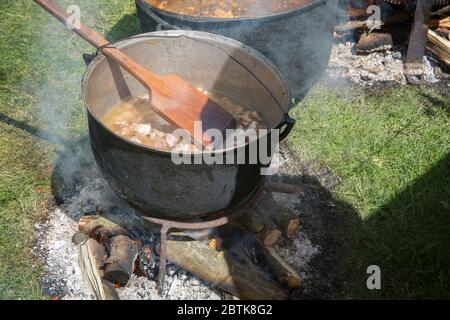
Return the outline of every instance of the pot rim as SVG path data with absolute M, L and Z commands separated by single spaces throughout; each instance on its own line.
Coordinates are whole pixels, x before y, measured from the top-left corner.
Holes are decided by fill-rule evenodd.
M 259 137 L 256 141 L 270 134 L 270 130 L 281 128 L 285 123 L 286 118 L 292 106 L 292 99 L 289 88 L 282 74 L 274 64 L 258 51 L 236 40 L 219 35 L 201 31 L 185 30 L 168 30 L 164 31 L 159 31 L 144 33 L 111 43 L 119 48 L 124 46 L 133 40 L 159 38 L 170 38 L 189 37 L 189 35 L 196 35 L 212 39 L 216 39 L 237 45 L 242 49 L 255 56 L 267 64 L 269 68 L 273 71 L 282 83 L 287 97 L 288 105 L 285 106 L 286 110 L 282 110 L 284 114 L 278 125 L 269 129 L 266 135 Z M 92 73 L 95 65 L 106 57 L 98 51 L 95 57 L 88 65 L 83 75 L 81 83 L 81 90 L 84 103 L 89 114 L 105 129 L 117 138 L 129 144 L 146 151 L 155 152 L 163 156 L 171 156 L 173 152 L 158 149 L 142 145 L 126 139 L 109 129 L 97 116 L 92 110 L 90 105 L 87 100 L 86 92 L 88 79 Z M 228 152 L 247 147 L 250 143 L 246 143 L 245 145 L 218 150 L 212 151 L 204 150 L 200 152 L 181 153 L 185 156 L 214 155 L 226 154 Z M 273 97 L 274 101 L 283 109 L 282 103 Z
M 187 15 L 161 9 L 154 6 L 144 0 L 136 0 L 140 5 L 149 7 L 150 9 L 175 19 L 189 21 L 187 22 L 206 23 L 224 23 L 228 22 L 232 23 L 248 21 L 258 21 L 262 22 L 270 20 L 279 19 L 283 19 L 302 12 L 305 11 L 311 10 L 321 5 L 325 4 L 330 0 L 316 0 L 310 3 L 302 5 L 298 7 L 291 10 L 274 13 L 266 15 L 262 15 L 253 17 L 228 18 L 216 18 L 212 17 L 202 16 Z

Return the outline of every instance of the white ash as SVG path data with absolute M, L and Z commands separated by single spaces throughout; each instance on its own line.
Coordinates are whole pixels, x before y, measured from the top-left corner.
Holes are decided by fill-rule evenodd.
M 297 270 L 304 280 L 308 278 L 309 263 L 313 257 L 320 253 L 320 246 L 313 244 L 306 234 L 302 232 L 298 232 L 293 238 L 288 241 L 284 241 L 281 243 L 275 246 L 277 251 L 280 255 L 289 265 L 293 267 Z
M 120 299 L 125 300 L 201 300 L 220 300 L 224 297 L 218 293 L 212 290 L 201 281 L 182 270 L 179 269 L 172 265 L 168 266 L 165 284 L 165 289 L 161 296 L 158 292 L 157 283 L 146 278 L 133 275 L 128 284 L 125 288 L 117 289 Z
M 44 264 L 44 272 L 41 278 L 41 282 L 46 294 L 66 300 L 84 300 L 95 299 L 84 284 L 78 261 L 78 248 L 72 241 L 73 235 L 77 232 L 78 222 L 83 213 L 95 211 L 98 205 L 116 206 L 126 211 L 124 202 L 116 197 L 104 180 L 95 169 L 83 170 L 82 175 L 84 179 L 81 183 L 82 187 L 78 188 L 76 195 L 69 199 L 62 205 L 50 212 L 46 221 L 35 226 L 36 243 L 34 247 L 34 253 L 41 258 Z M 192 300 L 211 299 L 222 299 L 221 295 L 213 288 L 202 282 L 195 277 L 169 264 L 166 280 L 166 291 L 161 297 L 158 293 L 156 282 L 143 277 L 133 276 L 127 286 L 117 291 L 121 299 L 187 299 Z M 129 219 L 140 219 L 130 214 Z
M 424 57 L 423 72 L 425 76 L 424 75 L 424 80 L 431 83 L 434 83 L 439 81 L 436 76 L 435 73 L 435 69 L 431 62 L 432 61 L 426 58 L 428 57 Z
M 293 237 L 292 239 L 282 241 L 275 245 L 275 247 L 280 256 L 301 275 L 303 279 L 308 279 L 309 264 L 312 258 L 321 252 L 320 246 L 312 243 L 307 234 L 300 229 Z M 302 206 L 301 200 L 296 195 L 292 195 L 279 193 L 273 193 L 272 197 L 275 202 L 288 208 L 298 214 L 299 212 L 298 208 Z M 300 219 L 304 218 L 300 214 Z
M 329 78 L 333 79 L 346 78 L 357 84 L 372 86 L 378 82 L 396 82 L 400 84 L 407 84 L 404 67 L 404 61 L 405 57 L 401 50 L 393 49 L 389 49 L 375 52 L 368 54 L 356 54 L 354 49 L 355 44 L 351 42 L 334 44 L 332 51 L 329 66 L 327 71 Z M 424 66 L 422 72 L 424 80 L 430 82 L 434 82 L 438 81 L 434 73 L 434 68 L 428 58 L 424 56 Z
M 43 259 L 44 265 L 44 272 L 41 281 L 44 293 L 52 296 L 70 300 L 78 300 L 93 299 L 90 293 L 84 286 L 81 273 L 78 262 L 78 251 L 76 245 L 72 243 L 72 236 L 77 228 L 77 220 L 73 220 L 63 209 L 58 208 L 52 212 L 50 212 L 46 222 L 35 226 L 36 243 L 34 247 L 34 253 Z

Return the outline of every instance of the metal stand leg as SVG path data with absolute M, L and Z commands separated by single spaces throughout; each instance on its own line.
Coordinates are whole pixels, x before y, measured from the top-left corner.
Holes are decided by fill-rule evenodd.
M 165 283 L 166 267 L 167 257 L 166 252 L 166 248 L 167 234 L 169 230 L 169 227 L 163 224 L 160 233 L 160 259 L 159 264 L 158 285 L 158 290 L 160 295 L 162 295 L 164 291 Z
M 216 228 L 222 226 L 239 217 L 252 208 L 263 191 L 264 183 L 261 183 L 258 189 L 249 201 L 239 209 L 232 213 L 227 215 L 225 211 L 222 216 L 214 220 L 199 222 L 182 222 L 169 220 L 148 216 L 143 216 L 143 219 L 154 224 L 161 225 L 160 234 L 159 266 L 158 283 L 158 290 L 161 296 L 163 294 L 165 285 L 166 268 L 167 260 L 167 236 L 170 230 L 170 229 L 185 230 L 202 230 Z
M 427 23 L 429 18 L 429 15 L 433 5 L 431 0 L 417 0 L 416 9 L 414 17 L 414 22 L 410 36 L 405 67 L 406 74 L 408 82 L 414 84 L 418 84 L 418 83 L 414 76 L 418 74 L 422 74 L 423 62 L 423 58 L 425 53 L 428 29 Z

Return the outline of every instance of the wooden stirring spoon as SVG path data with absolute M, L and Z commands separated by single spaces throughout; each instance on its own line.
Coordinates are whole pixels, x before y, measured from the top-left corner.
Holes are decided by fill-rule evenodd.
M 169 122 L 178 127 L 186 130 L 204 146 L 208 146 L 212 142 L 211 139 L 205 132 L 210 129 L 217 129 L 222 132 L 226 129 L 235 127 L 236 121 L 232 115 L 210 99 L 187 81 L 176 75 L 169 75 L 161 76 L 154 73 L 132 59 L 120 50 L 109 44 L 110 43 L 95 31 L 80 23 L 79 28 L 72 28 L 73 31 L 99 50 L 101 53 L 110 58 L 133 76 L 149 91 L 152 104 L 157 112 L 165 119 Z M 64 24 L 69 25 L 69 15 L 52 0 L 33 0 Z M 201 121 L 202 127 L 199 133 L 195 133 L 195 122 Z

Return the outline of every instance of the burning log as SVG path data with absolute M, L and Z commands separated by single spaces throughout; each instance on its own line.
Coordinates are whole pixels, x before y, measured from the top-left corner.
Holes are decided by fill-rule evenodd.
M 268 263 L 279 281 L 290 289 L 294 289 L 299 288 L 303 280 L 293 268 L 286 263 L 280 255 L 276 252 L 274 248 L 269 248 L 265 247 L 265 256 Z
M 105 267 L 104 272 L 104 278 L 119 286 L 123 287 L 127 284 L 133 273 L 133 268 L 137 253 L 137 249 L 133 240 L 126 236 L 120 235 L 112 238 L 110 241 L 109 257 L 104 263 Z
M 88 239 L 88 240 L 78 245 L 79 249 L 79 263 L 85 284 L 90 290 L 97 300 L 119 300 L 119 297 L 113 284 L 103 278 L 103 273 L 101 269 L 106 253 L 104 246 L 93 239 Z
M 274 283 L 255 271 L 238 262 L 225 251 L 219 253 L 205 245 L 195 241 L 184 242 L 169 240 L 167 242 L 167 251 L 168 259 L 181 268 L 194 274 L 203 280 L 213 285 L 242 299 L 269 300 L 280 300 L 285 299 L 289 296 L 284 290 Z
M 216 251 L 221 251 L 223 245 L 223 241 L 221 237 L 215 236 L 215 237 L 209 240 L 208 245 L 210 248 Z
M 137 255 L 138 245 L 133 239 L 127 230 L 115 223 L 105 217 L 94 215 L 90 216 L 85 216 L 81 218 L 78 227 L 79 233 L 87 235 L 102 244 L 108 257 L 102 264 L 104 271 L 102 275 L 104 279 L 109 281 L 116 285 L 125 286 L 129 280 L 133 272 L 134 261 Z
M 282 234 L 289 239 L 298 231 L 302 223 L 299 217 L 293 213 L 290 209 L 279 206 L 275 204 L 269 204 L 274 208 L 272 209 L 263 208 L 261 205 L 256 206 L 252 211 L 245 214 L 240 220 L 241 224 L 248 230 L 256 234 L 265 246 L 270 247 L 276 244 Z

